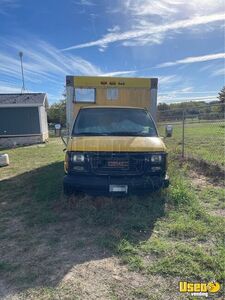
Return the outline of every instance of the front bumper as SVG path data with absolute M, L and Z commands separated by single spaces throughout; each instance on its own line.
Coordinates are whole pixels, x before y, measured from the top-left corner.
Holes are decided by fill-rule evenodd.
M 165 177 L 157 176 L 106 176 L 88 175 L 84 175 L 78 174 L 80 175 L 65 175 L 63 182 L 64 186 L 64 190 L 66 189 L 98 195 L 102 195 L 119 194 L 119 192 L 110 192 L 109 189 L 110 185 L 125 185 L 128 187 L 127 194 L 139 194 L 160 189 L 160 188 L 164 188 L 169 186 L 169 177 L 166 175 Z

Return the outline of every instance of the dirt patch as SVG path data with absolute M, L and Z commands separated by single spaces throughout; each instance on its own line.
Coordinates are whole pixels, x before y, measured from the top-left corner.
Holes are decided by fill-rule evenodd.
M 216 209 L 212 211 L 211 214 L 216 216 L 220 216 L 225 218 L 225 209 Z
M 130 293 L 129 291 L 144 285 L 148 284 L 148 279 L 144 276 L 138 273 L 128 271 L 126 267 L 120 264 L 118 259 L 114 257 L 93 261 L 74 267 L 63 279 L 62 286 L 66 284 L 72 285 L 78 288 L 76 292 L 80 295 L 82 299 L 108 299 L 112 298 L 113 294 L 120 297 L 120 299 L 125 299 Z
M 192 172 L 194 171 L 195 172 L 200 176 L 202 175 L 203 176 L 208 179 L 206 180 L 216 185 L 225 186 L 225 168 L 220 166 L 217 164 L 210 163 L 206 161 L 192 157 L 189 157 L 184 160 L 181 161 L 181 163 L 185 162 L 189 165 Z
M 207 177 L 202 174 L 200 174 L 194 170 L 190 170 L 189 172 L 189 176 L 191 180 L 193 186 L 196 191 L 200 192 L 205 189 L 215 189 L 215 190 L 219 188 L 220 189 L 224 187 L 223 182 L 215 182 L 211 177 Z M 225 209 L 212 207 L 212 205 L 211 203 L 207 203 L 203 201 L 201 201 L 201 202 L 210 214 L 216 216 L 225 217 Z
M 195 170 L 189 170 L 188 173 L 194 187 L 200 190 L 204 189 L 202 188 L 213 187 L 221 187 L 223 186 L 223 182 L 216 182 L 215 179 L 212 178 L 208 176 L 206 176 L 202 173 L 200 173 Z

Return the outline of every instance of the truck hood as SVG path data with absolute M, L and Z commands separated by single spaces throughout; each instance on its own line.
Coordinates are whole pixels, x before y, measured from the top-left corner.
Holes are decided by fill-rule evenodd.
M 166 148 L 161 138 L 157 137 L 132 137 L 120 136 L 122 137 L 114 136 L 100 136 L 90 137 L 84 136 L 82 137 L 72 137 L 69 141 L 67 147 L 67 151 L 85 151 L 83 152 L 89 151 L 112 152 L 165 152 Z

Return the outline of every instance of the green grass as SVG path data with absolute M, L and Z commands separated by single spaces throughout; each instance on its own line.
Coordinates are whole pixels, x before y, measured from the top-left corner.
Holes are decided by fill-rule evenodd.
M 139 243 L 133 243 L 126 239 L 121 240 L 117 245 L 117 251 L 124 261 L 134 270 L 145 272 L 152 274 L 160 274 L 164 276 L 171 276 L 196 280 L 209 280 L 212 278 L 222 281 L 225 277 L 225 267 L 224 263 L 225 253 L 224 243 L 225 229 L 225 218 L 213 216 L 207 213 L 201 204 L 197 195 L 192 191 L 187 179 L 186 181 L 179 173 L 178 178 L 174 177 L 168 196 L 168 206 L 170 207 L 167 211 L 166 216 L 156 222 L 153 233 L 150 238 Z M 151 259 L 146 261 L 145 257 L 150 255 Z
M 225 166 L 225 124 L 222 120 L 218 122 L 190 123 L 186 122 L 185 127 L 185 154 L 191 156 L 211 162 L 217 163 L 221 166 Z M 165 142 L 168 148 L 171 153 L 181 153 L 182 131 L 182 122 L 173 124 L 173 136 L 170 138 L 166 138 Z M 159 125 L 159 133 L 164 137 L 165 125 Z
M 225 209 L 225 189 L 222 187 L 217 187 L 216 189 L 212 187 L 205 187 L 201 192 L 200 196 L 204 202 L 209 204 L 210 209 Z
M 225 221 L 223 217 L 211 214 L 214 208 L 224 209 L 224 189 L 217 187 L 203 188 L 199 191 L 194 190 L 187 175 L 188 170 L 177 165 L 175 161 L 170 161 L 169 166 L 171 185 L 167 191 L 158 192 L 144 197 L 116 198 L 104 198 L 96 199 L 86 196 L 80 196 L 68 201 L 62 194 L 63 162 L 63 145 L 60 140 L 54 138 L 44 147 L 36 146 L 20 148 L 9 150 L 10 166 L 1 169 L 0 178 L 5 180 L 0 181 L 0 258 L 0 274 L 11 288 L 20 293 L 22 299 L 80 299 L 84 298 L 81 282 L 61 283 L 64 276 L 74 268 L 86 262 L 99 261 L 104 258 L 111 257 L 118 257 L 121 263 L 126 265 L 133 273 L 145 276 L 148 281 L 158 282 L 158 277 L 165 281 L 172 280 L 177 288 L 178 279 L 199 280 L 222 280 L 225 276 L 225 238 Z M 113 281 L 107 284 L 113 288 L 108 293 L 112 299 L 122 298 L 133 299 L 151 299 L 151 288 L 145 285 L 134 288 L 129 288 L 121 283 L 117 285 Z M 163 299 L 165 288 L 159 285 L 154 293 L 154 299 Z M 210 205 L 211 209 L 207 211 L 205 204 Z M 108 281 L 114 280 L 109 275 Z M 96 275 L 102 271 L 96 270 Z
M 9 177 L 18 176 L 19 174 L 23 174 L 27 172 L 35 170 L 44 166 L 48 166 L 52 163 L 61 162 L 63 161 L 64 156 L 63 152 L 64 146 L 59 138 L 51 138 L 50 143 L 30 146 L 14 148 L 15 149 L 0 150 L 0 154 L 3 153 L 9 154 L 10 166 L 6 168 L 1 168 L 0 176 L 0 180 Z
M 62 149 L 64 148 L 59 139 L 52 139 L 50 143 L 45 145 L 39 145 L 23 147 L 7 150 L 10 161 L 10 166 L 1 169 L 0 180 L 5 180 L 0 182 L 0 197 L 4 205 L 1 212 L 2 217 L 18 217 L 25 216 L 26 223 L 32 226 L 38 224 L 43 224 L 57 221 L 57 214 L 52 211 L 52 205 L 57 199 L 61 191 L 63 170 L 63 159 L 64 155 Z

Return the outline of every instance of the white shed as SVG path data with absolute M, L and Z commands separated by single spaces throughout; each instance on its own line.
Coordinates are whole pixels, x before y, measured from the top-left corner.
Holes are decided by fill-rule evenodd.
M 48 133 L 47 112 L 46 110 L 48 106 L 47 94 L 43 93 L 26 93 L 22 94 L 0 94 L 0 147 L 9 147 L 19 145 L 27 145 L 44 142 L 48 140 Z

